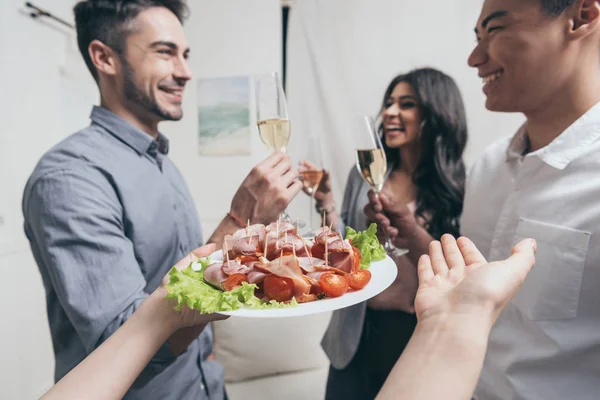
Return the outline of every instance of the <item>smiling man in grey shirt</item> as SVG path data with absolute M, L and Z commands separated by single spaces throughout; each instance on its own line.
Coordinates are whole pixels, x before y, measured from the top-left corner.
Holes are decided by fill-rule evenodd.
M 186 10 L 185 2 L 160 0 L 87 0 L 76 4 L 75 15 L 80 50 L 100 89 L 101 105 L 92 110 L 90 126 L 67 138 L 43 156 L 26 185 L 23 200 L 26 233 L 43 279 L 47 295 L 47 308 L 56 361 L 55 379 L 60 379 L 120 327 L 158 286 L 170 267 L 203 242 L 195 206 L 181 174 L 167 156 L 168 140 L 158 132 L 158 123 L 165 120 L 179 120 L 182 116 L 181 102 L 184 86 L 192 78 L 186 62 L 189 50 L 181 24 Z M 212 350 L 211 329 L 186 328 L 176 332 L 156 354 L 124 398 L 133 399 L 223 399 L 224 395 L 222 366 L 209 360 Z M 219 245 L 224 235 L 238 229 L 237 220 L 265 223 L 272 222 L 301 189 L 298 174 L 287 156 L 277 152 L 255 167 L 242 184 L 233 199 L 230 212 L 209 240 Z

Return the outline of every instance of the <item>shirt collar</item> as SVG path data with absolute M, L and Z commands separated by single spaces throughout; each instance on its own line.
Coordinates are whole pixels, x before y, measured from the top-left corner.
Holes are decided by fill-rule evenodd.
M 561 170 L 567 167 L 571 162 L 587 152 L 591 144 L 600 139 L 600 101 L 578 119 L 549 144 L 543 148 L 531 153 L 531 155 L 537 156 L 547 164 L 557 169 Z M 522 157 L 525 153 L 529 145 L 527 134 L 526 124 L 524 124 L 511 139 L 506 155 L 507 161 L 513 160 Z
M 165 136 L 159 133 L 157 140 L 155 140 L 148 134 L 137 128 L 122 118 L 107 109 L 102 107 L 94 106 L 90 117 L 93 123 L 101 126 L 113 135 L 136 151 L 140 154 L 147 153 L 156 158 L 158 153 L 166 155 L 169 149 L 169 141 Z

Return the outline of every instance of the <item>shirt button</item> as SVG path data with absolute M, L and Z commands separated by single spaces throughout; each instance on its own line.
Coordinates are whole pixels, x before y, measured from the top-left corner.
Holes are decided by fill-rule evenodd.
M 205 391 L 203 390 L 205 390 L 205 386 L 202 382 L 200 385 L 201 390 Z

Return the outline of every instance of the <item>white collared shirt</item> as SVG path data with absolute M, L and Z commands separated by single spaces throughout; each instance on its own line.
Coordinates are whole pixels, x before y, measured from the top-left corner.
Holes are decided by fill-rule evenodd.
M 512 246 L 521 239 L 532 237 L 537 240 L 536 265 L 513 300 L 505 309 L 492 330 L 483 370 L 475 395 L 477 400 L 514 400 L 518 399 L 561 400 L 600 399 L 600 103 L 598 103 L 546 147 L 522 157 L 527 143 L 525 127 L 521 128 L 513 138 L 500 141 L 490 146 L 472 169 L 468 178 L 461 229 L 462 234 L 470 238 L 490 261 L 504 259 L 510 255 Z

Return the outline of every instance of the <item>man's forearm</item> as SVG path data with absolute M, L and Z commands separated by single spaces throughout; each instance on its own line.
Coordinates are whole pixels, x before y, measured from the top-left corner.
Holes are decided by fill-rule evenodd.
M 481 318 L 449 316 L 445 318 L 418 324 L 413 336 L 386 381 L 377 398 L 381 400 L 437 399 L 462 400 L 471 398 L 480 373 L 484 358 L 491 324 L 485 316 Z
M 232 234 L 237 230 L 241 228 L 234 219 L 227 215 L 221 222 L 206 243 L 215 243 L 218 250 L 223 247 L 224 236 Z

